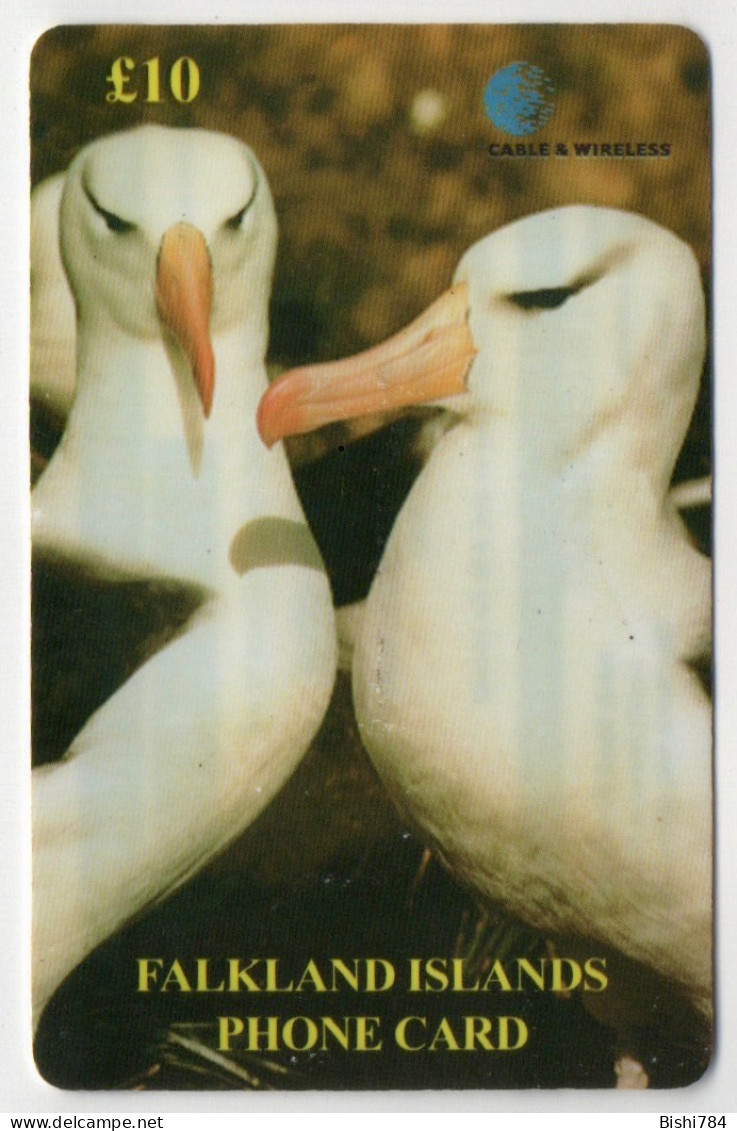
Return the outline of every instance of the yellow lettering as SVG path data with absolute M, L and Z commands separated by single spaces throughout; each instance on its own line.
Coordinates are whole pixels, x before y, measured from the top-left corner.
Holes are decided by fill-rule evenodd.
M 160 93 L 160 61 L 158 56 L 145 61 L 143 65 L 145 66 L 148 72 L 148 91 L 146 99 L 147 103 L 160 103 L 162 100 Z
M 199 992 L 222 992 L 225 987 L 224 979 L 218 986 L 209 986 L 209 960 L 205 958 L 197 958 L 197 979 L 196 990 Z
M 368 958 L 366 961 L 366 992 L 382 992 L 391 988 L 394 984 L 396 975 L 393 965 L 386 960 L 379 958 Z M 383 980 L 380 985 L 377 976 L 379 972 L 383 973 Z
M 140 958 L 137 960 L 139 973 L 138 984 L 138 992 L 148 992 L 150 988 L 150 982 L 155 982 L 158 978 L 158 970 L 163 968 L 163 959 L 154 959 Z
M 480 1047 L 487 1051 L 494 1051 L 494 1047 L 488 1036 L 491 1030 L 492 1024 L 490 1018 L 466 1016 L 465 1021 L 465 1042 L 464 1046 L 465 1050 L 475 1050 L 477 1040 Z
M 452 1051 L 458 1051 L 460 1046 L 458 1045 L 447 1018 L 443 1018 L 433 1038 L 428 1046 L 429 1050 L 434 1051 L 439 1047 L 445 1047 Z
M 254 992 L 258 992 L 261 988 L 250 976 L 248 972 L 261 961 L 258 959 L 252 959 L 245 967 L 241 967 L 238 959 L 229 959 L 229 984 L 228 988 L 230 992 L 238 992 L 241 988 L 241 984 L 249 991 Z
M 518 989 L 522 990 L 522 974 L 525 973 L 538 987 L 541 991 L 545 989 L 545 959 L 541 960 L 542 969 L 536 970 L 530 962 L 524 958 L 517 959 L 518 971 Z
M 584 981 L 584 990 L 594 992 L 600 992 L 607 988 L 608 982 L 608 977 L 604 968 L 606 967 L 606 958 L 600 957 L 589 957 L 584 964 L 584 970 L 587 978 L 592 978 L 599 985 L 593 985 L 587 980 Z M 602 969 L 597 968 L 595 964 L 600 964 Z
M 189 983 L 179 960 L 175 960 L 172 965 L 162 985 L 162 992 L 166 992 L 169 988 L 171 983 L 183 992 L 191 992 L 192 988 Z
M 318 1028 L 314 1021 L 310 1018 L 303 1016 L 289 1018 L 283 1026 L 282 1035 L 283 1039 L 286 1046 L 294 1051 L 305 1051 L 315 1046 L 318 1040 Z M 303 1024 L 305 1031 L 305 1038 L 303 1043 L 299 1044 L 296 1040 L 294 1034 L 295 1026 L 299 1023 Z
M 337 976 L 339 975 L 353 990 L 359 991 L 358 959 L 353 959 L 353 971 L 349 970 L 348 966 L 342 960 L 336 959 L 331 960 L 333 978 L 331 987 L 333 991 L 337 991 Z
M 439 992 L 446 990 L 449 984 L 449 980 L 446 971 L 447 965 L 446 960 L 438 958 L 429 958 L 425 965 L 426 978 L 424 990 Z M 434 980 L 436 984 L 432 985 L 430 979 Z
M 479 979 L 477 978 L 473 984 L 469 986 L 464 985 L 464 960 L 460 958 L 455 958 L 452 960 L 453 972 L 453 985 L 452 987 L 454 991 L 475 991 L 479 989 Z
M 248 1051 L 263 1051 L 260 1042 L 261 1037 L 265 1037 L 267 1042 L 265 1047 L 267 1051 L 279 1051 L 278 1028 L 278 1017 L 266 1017 L 266 1030 L 259 1028 L 260 1017 L 248 1017 Z
M 382 1042 L 377 1033 L 377 1030 L 380 1025 L 380 1019 L 376 1017 L 357 1016 L 356 1021 L 356 1043 L 355 1047 L 357 1051 L 376 1051 L 380 1050 L 382 1046 Z
M 218 1048 L 222 1051 L 230 1051 L 230 1039 L 239 1035 L 244 1031 L 244 1023 L 239 1017 L 226 1017 L 222 1016 L 218 1019 L 219 1023 L 219 1039 Z
M 497 959 L 494 963 L 489 974 L 484 983 L 482 988 L 485 992 L 494 984 L 498 984 L 501 989 L 505 991 L 512 991 L 512 986 L 505 972 L 501 961 Z
M 182 56 L 174 62 L 169 73 L 169 86 L 175 100 L 180 103 L 189 104 L 199 95 L 201 83 L 200 70 L 195 60 L 188 56 Z M 113 86 L 106 94 L 106 100 L 110 103 L 120 102 L 131 103 L 137 98 L 137 91 L 125 89 L 131 82 L 131 72 L 137 67 L 135 62 L 130 56 L 119 56 L 111 65 L 110 73 L 106 77 L 106 81 Z M 165 101 L 161 89 L 161 58 L 157 56 L 144 61 L 142 65 L 146 71 L 146 85 L 145 102 L 152 104 L 158 104 Z
M 188 104 L 196 98 L 200 88 L 200 71 L 194 60 L 184 55 L 173 64 L 170 75 L 170 86 L 174 97 L 178 102 Z M 183 80 L 183 71 L 186 65 L 187 73 L 187 94 L 184 93 Z
M 398 1022 L 395 1031 L 395 1039 L 398 1046 L 407 1051 L 418 1051 L 424 1048 L 425 1044 L 424 1039 L 420 1045 L 413 1045 L 409 1043 L 407 1036 L 407 1029 L 410 1023 L 417 1022 L 425 1032 L 426 1022 L 425 1018 L 409 1016 L 402 1019 Z
M 322 1038 L 321 1049 L 325 1050 L 329 1047 L 325 1040 L 328 1033 L 332 1034 L 340 1046 L 346 1050 L 350 1049 L 350 1038 L 349 1031 L 351 1018 L 343 1018 L 343 1028 L 331 1017 L 321 1017 L 322 1027 Z
M 522 1047 L 526 1044 L 529 1035 L 527 1026 L 521 1018 L 503 1016 L 498 1018 L 498 1026 L 499 1032 L 498 1045 L 498 1049 L 502 1051 L 514 1051 Z M 517 1044 L 510 1044 L 510 1023 L 516 1028 Z
M 582 974 L 580 966 L 576 961 L 565 958 L 554 958 L 552 961 L 552 972 L 551 989 L 555 992 L 566 992 L 578 986 L 582 979 Z M 564 978 L 564 966 L 567 966 L 569 971 L 571 980 L 567 983 Z
M 305 987 L 312 988 L 317 992 L 328 992 L 328 988 L 323 980 L 321 975 L 314 960 L 310 959 L 296 987 L 297 992 L 302 991 Z
M 135 67 L 134 59 L 126 56 L 121 56 L 112 63 L 110 74 L 106 77 L 106 81 L 112 84 L 113 89 L 106 94 L 106 100 L 111 103 L 117 102 L 130 103 L 137 98 L 137 92 L 127 92 L 123 89 L 130 81 L 130 75 L 123 71 L 132 71 Z
M 293 980 L 283 987 L 279 986 L 278 981 L 278 959 L 269 958 L 265 960 L 266 970 L 266 984 L 265 989 L 269 992 L 289 992 L 293 990 Z

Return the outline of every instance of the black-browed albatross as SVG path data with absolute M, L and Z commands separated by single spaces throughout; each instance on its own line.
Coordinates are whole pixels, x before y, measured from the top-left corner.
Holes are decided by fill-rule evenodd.
M 143 583 L 178 591 L 195 610 L 164 647 L 141 665 L 83 726 L 60 760 L 33 771 L 33 1005 L 36 1020 L 56 987 L 90 951 L 131 917 L 181 884 L 250 823 L 289 776 L 319 726 L 329 699 L 335 672 L 334 619 L 328 580 L 301 510 L 283 451 L 266 452 L 256 433 L 255 412 L 266 383 L 267 316 L 276 240 L 276 222 L 268 183 L 251 150 L 235 138 L 206 131 L 145 126 L 94 141 L 77 156 L 66 174 L 60 218 L 62 256 L 77 306 L 77 360 L 74 402 L 61 443 L 32 494 L 33 563 L 76 571 L 97 585 Z
M 641 216 L 603 208 L 574 206 L 526 217 L 484 238 L 463 256 L 450 292 L 401 335 L 355 359 L 294 370 L 274 383 L 259 407 L 260 432 L 267 442 L 341 418 L 441 398 L 459 420 L 434 449 L 395 524 L 356 631 L 353 677 L 354 698 L 362 739 L 398 807 L 464 885 L 568 946 L 582 945 L 611 957 L 614 983 L 598 1004 L 622 1030 L 628 1028 L 627 978 L 647 1022 L 653 978 L 664 1014 L 683 1001 L 708 1023 L 712 1009 L 712 731 L 710 702 L 693 667 L 710 648 L 710 561 L 694 549 L 669 494 L 670 479 L 696 400 L 705 347 L 704 298 L 695 256 L 682 240 Z

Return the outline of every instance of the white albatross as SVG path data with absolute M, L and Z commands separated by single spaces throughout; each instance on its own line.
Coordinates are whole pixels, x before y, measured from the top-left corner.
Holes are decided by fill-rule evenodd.
M 59 211 L 66 173 L 58 173 L 36 185 L 31 196 L 30 247 L 31 291 L 30 390 L 32 397 L 58 417 L 66 418 L 72 402 L 76 378 L 75 319 L 74 301 L 62 263 L 59 242 Z
M 397 805 L 461 882 L 543 932 L 611 956 L 614 988 L 602 997 L 616 1014 L 623 994 L 618 955 L 626 957 L 636 987 L 653 975 L 708 1020 L 712 1007 L 712 732 L 710 702 L 690 664 L 709 650 L 711 596 L 710 564 L 691 544 L 667 489 L 694 408 L 705 350 L 704 298 L 694 255 L 674 234 L 635 214 L 575 205 L 521 219 L 484 238 L 463 256 L 450 291 L 407 330 L 358 358 L 286 373 L 271 388 L 259 408 L 260 431 L 267 443 L 344 416 L 444 397 L 459 420 L 435 448 L 395 523 L 358 627 L 353 662 L 354 701 L 362 739 Z
M 288 778 L 322 720 L 334 681 L 336 644 L 329 585 L 281 451 L 268 453 L 258 439 L 254 417 L 266 380 L 267 313 L 276 242 L 276 222 L 268 184 L 251 150 L 234 138 L 208 132 L 147 126 L 101 139 L 80 152 L 67 173 L 61 212 L 62 253 L 78 310 L 76 395 L 63 439 L 31 497 L 34 561 L 59 562 L 105 581 L 159 580 L 199 600 L 198 609 L 169 643 L 141 666 L 85 724 L 61 761 L 33 771 L 33 1005 L 36 1020 L 60 982 L 92 949 L 138 912 L 181 884 L 248 825 Z

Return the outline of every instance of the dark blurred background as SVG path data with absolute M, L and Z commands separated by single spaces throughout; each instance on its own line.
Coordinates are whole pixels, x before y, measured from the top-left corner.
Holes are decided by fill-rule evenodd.
M 35 46 L 31 69 L 32 183 L 60 171 L 90 139 L 146 121 L 232 132 L 254 148 L 271 184 L 281 231 L 271 315 L 270 370 L 344 355 L 374 344 L 407 323 L 446 287 L 465 248 L 492 229 L 533 211 L 575 202 L 633 209 L 674 230 L 694 247 L 708 291 L 710 272 L 710 103 L 708 55 L 700 39 L 683 28 L 656 26 L 311 26 L 289 27 L 69 27 L 50 30 Z M 544 953 L 545 944 L 512 925 L 487 920 L 400 825 L 359 743 L 346 676 L 340 676 L 327 722 L 292 783 L 236 846 L 188 889 L 91 958 L 63 987 L 42 1023 L 35 1055 L 45 1076 L 64 1087 L 247 1087 L 246 1081 L 176 1043 L 177 1024 L 207 1044 L 214 1007 L 137 1000 L 130 988 L 130 956 L 143 953 L 252 954 L 459 954 L 475 931 L 509 939 L 510 953 Z M 338 605 L 365 596 L 391 525 L 425 455 L 421 420 L 404 420 L 370 435 L 344 424 L 290 448 L 297 485 L 326 560 Z M 473 1056 L 460 1066 L 451 1057 L 364 1063 L 365 1057 L 308 1057 L 254 1073 L 276 1087 L 612 1085 L 613 1036 L 586 1017 L 579 1001 L 532 997 L 525 1004 L 535 1039 L 522 1059 Z M 488 80 L 501 66 L 527 59 L 549 74 L 555 88 L 556 113 L 539 135 L 523 140 L 670 143 L 669 158 L 491 159 L 488 145 L 509 140 L 488 121 L 481 99 Z M 34 681 L 54 691 L 76 676 L 60 669 L 56 642 L 67 605 L 39 574 L 34 603 Z M 675 477 L 707 475 L 710 468 L 710 384 L 707 364 L 696 414 Z M 115 610 L 91 615 L 80 634 L 78 593 L 72 597 L 76 644 L 86 639 L 98 675 L 118 635 Z M 687 1083 L 703 1070 L 705 1048 L 677 1048 L 651 1067 L 655 1083 Z M 169 68 L 182 55 L 196 59 L 202 80 L 199 95 L 188 105 L 176 103 L 166 84 Z M 112 62 L 124 54 L 138 64 L 126 89 L 140 92 L 131 104 L 106 102 Z M 43 460 L 51 454 L 61 427 L 32 405 L 32 444 Z M 160 58 L 163 103 L 146 104 L 144 60 Z M 709 536 L 708 514 L 696 527 L 704 546 Z M 96 704 L 89 702 L 71 731 Z

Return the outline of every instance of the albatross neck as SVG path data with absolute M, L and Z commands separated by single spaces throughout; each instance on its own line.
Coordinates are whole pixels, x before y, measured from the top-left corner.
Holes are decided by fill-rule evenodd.
M 215 371 L 215 394 L 210 418 L 205 419 L 188 363 L 177 346 L 165 337 L 137 339 L 113 326 L 97 327 L 91 333 L 81 320 L 79 327 L 77 392 L 69 427 L 77 433 L 85 429 L 86 449 L 103 453 L 107 444 L 123 444 L 141 450 L 155 444 L 160 458 L 162 441 L 175 445 L 176 439 L 201 429 L 207 438 L 217 437 L 220 458 L 237 458 L 245 430 L 249 432 L 259 400 L 267 385 L 264 360 L 265 334 L 250 335 L 239 330 L 214 337 Z M 94 435 L 87 432 L 86 421 L 94 413 Z
M 124 573 L 189 577 L 210 585 L 220 572 L 228 573 L 228 548 L 233 537 L 245 524 L 268 515 L 304 523 L 282 446 L 270 451 L 260 442 L 255 425 L 256 406 L 267 384 L 262 345 L 240 332 L 215 337 L 215 394 L 211 416 L 206 420 L 187 362 L 161 339 L 146 341 L 125 336 L 80 335 L 78 391 L 62 444 L 34 492 L 34 538 L 40 546 L 56 547 Z

